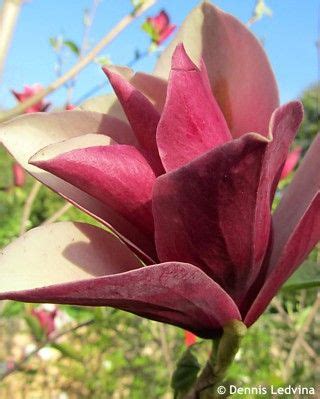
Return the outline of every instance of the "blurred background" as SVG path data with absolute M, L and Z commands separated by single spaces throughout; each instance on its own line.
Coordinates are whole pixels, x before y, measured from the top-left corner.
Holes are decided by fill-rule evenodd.
M 170 377 L 181 354 L 190 345 L 200 361 L 205 359 L 209 350 L 209 344 L 177 328 L 142 319 L 133 315 L 107 308 L 84 308 L 68 306 L 37 305 L 5 302 L 0 305 L 0 398 L 28 399 L 121 398 L 171 398 Z M 8 20 L 2 19 L 6 5 L 11 2 L 14 19 L 8 51 L 0 45 L 0 111 L 8 110 L 60 77 L 87 55 L 97 43 L 123 18 L 139 10 L 143 0 L 75 0 L 63 1 L 41 0 L 8 0 L 0 2 L 0 33 Z M 229 381 L 245 386 L 295 385 L 316 386 L 320 380 L 319 347 L 320 319 L 319 315 L 320 253 L 319 248 L 314 250 L 303 266 L 288 282 L 272 303 L 267 312 L 250 330 L 228 375 Z M 215 0 L 215 4 L 247 24 L 261 41 L 268 55 L 277 79 L 282 103 L 299 98 L 303 101 L 305 108 L 305 119 L 287 161 L 275 202 L 280 199 L 282 191 L 290 181 L 299 162 L 319 128 L 319 97 L 320 6 L 318 0 Z M 197 0 L 159 0 L 142 15 L 138 16 L 79 73 L 41 101 L 36 108 L 25 112 L 71 108 L 91 97 L 112 92 L 101 69 L 102 64 L 125 64 L 136 70 L 151 72 L 158 57 L 192 8 L 198 4 Z M 0 249 L 29 228 L 57 220 L 77 220 L 97 224 L 94 220 L 67 204 L 60 198 L 25 174 L 4 149 L 0 146 Z M 159 26 L 159 14 L 163 20 Z

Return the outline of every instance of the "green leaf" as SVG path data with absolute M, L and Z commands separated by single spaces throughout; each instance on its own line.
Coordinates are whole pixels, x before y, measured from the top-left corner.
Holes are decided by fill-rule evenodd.
M 89 308 L 77 306 L 67 305 L 62 305 L 61 304 L 60 309 L 65 312 L 72 318 L 78 322 L 84 322 L 93 317 L 94 313 L 94 308 Z
M 37 318 L 32 315 L 28 314 L 27 313 L 24 317 L 25 320 L 27 324 L 30 329 L 32 334 L 37 341 L 43 341 L 43 340 L 45 337 L 45 332 L 42 327 L 40 323 Z
M 109 57 L 106 55 L 102 55 L 97 57 L 93 60 L 99 65 L 102 66 L 108 65 L 112 65 L 112 61 L 111 61 L 110 57 Z
M 56 36 L 58 37 L 51 37 L 49 38 L 49 42 L 53 49 L 58 52 L 58 50 L 59 52 L 63 43 L 63 38 L 60 36 Z
M 79 56 L 80 52 L 80 50 L 76 43 L 73 43 L 75 42 L 68 40 L 64 40 L 66 41 L 63 41 L 64 46 L 68 47 L 75 55 Z
M 158 34 L 153 27 L 148 21 L 145 21 L 141 26 L 142 30 L 147 33 L 147 34 L 150 38 L 152 41 L 156 41 L 158 38 Z
M 307 260 L 309 261 L 304 262 L 300 268 L 291 276 L 282 288 L 285 291 L 302 289 L 320 287 L 320 266 L 317 261 L 313 261 Z
M 56 349 L 65 357 L 75 360 L 79 362 L 82 362 L 82 359 L 80 353 L 75 350 L 74 349 L 72 346 L 66 343 L 56 343 L 54 342 L 50 344 L 50 346 Z
M 17 316 L 24 312 L 25 308 L 25 306 L 23 303 L 11 301 L 5 304 L 4 307 L 1 312 L 1 317 L 7 318 L 11 318 L 12 317 Z
M 263 16 L 267 16 L 271 17 L 272 15 L 272 10 L 265 4 L 264 0 L 258 0 L 257 4 L 255 8 L 255 14 L 257 18 L 257 19 L 261 19 Z
M 201 367 L 196 357 L 192 352 L 192 348 L 188 348 L 183 354 L 179 361 L 178 361 L 176 369 L 173 374 L 171 382 L 171 386 L 174 391 L 174 399 L 178 399 L 182 395 L 186 393 L 192 386 L 196 380 L 199 371 Z
M 145 1 L 146 0 L 131 0 L 132 6 L 133 4 L 134 12 L 135 14 L 142 6 Z

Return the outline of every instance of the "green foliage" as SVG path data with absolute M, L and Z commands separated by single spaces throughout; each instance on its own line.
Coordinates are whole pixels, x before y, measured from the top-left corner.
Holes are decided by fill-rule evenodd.
M 81 363 L 82 361 L 81 351 L 76 351 L 70 344 L 66 343 L 62 343 L 52 342 L 51 344 L 50 342 L 50 347 L 57 349 L 61 354 L 63 356 L 70 359 L 77 361 Z
M 11 301 L 9 301 L 5 303 L 1 311 L 1 318 L 10 318 L 16 316 L 22 315 L 25 309 L 25 307 L 24 303 Z
M 77 44 L 74 42 L 70 40 L 65 40 L 64 42 L 63 40 L 63 45 L 70 49 L 72 53 L 73 53 L 77 56 L 81 55 L 80 54 L 80 50 Z
M 281 289 L 285 291 L 301 289 L 309 288 L 320 287 L 320 273 L 319 262 L 315 261 L 313 262 L 308 260 L 299 268 L 285 284 Z
M 38 341 L 43 341 L 45 337 L 45 332 L 42 327 L 38 319 L 31 314 L 27 312 L 26 312 L 23 317 L 29 328 L 31 333 L 37 342 Z
M 304 106 L 304 119 L 296 139 L 297 143 L 303 147 L 304 151 L 308 148 L 311 142 L 320 130 L 320 85 L 313 85 L 302 93 L 301 100 Z
M 197 358 L 193 352 L 193 348 L 191 347 L 184 351 L 184 352 L 178 361 L 176 368 L 172 376 L 171 386 L 174 391 L 174 399 L 178 399 L 190 389 L 196 380 L 198 374 L 201 367 L 199 363 Z

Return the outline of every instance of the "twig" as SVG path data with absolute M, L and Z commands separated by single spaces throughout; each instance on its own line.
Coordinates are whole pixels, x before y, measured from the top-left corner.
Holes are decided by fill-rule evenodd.
M 173 372 L 174 368 L 170 353 L 167 337 L 167 333 L 166 326 L 162 323 L 158 323 L 159 333 L 159 335 L 161 346 L 163 356 L 166 363 L 167 368 L 169 376 L 171 376 Z
M 54 222 L 60 218 L 62 216 L 71 208 L 72 208 L 72 204 L 67 202 L 51 216 L 42 223 L 41 225 L 47 225 Z
M 41 183 L 39 181 L 35 181 L 23 208 L 23 210 L 20 228 L 20 235 L 24 234 L 25 233 L 27 229 L 27 225 L 30 215 L 32 211 L 33 204 L 36 198 L 41 187 Z
M 87 50 L 88 46 L 89 37 L 92 26 L 96 13 L 100 0 L 93 0 L 93 3 L 90 11 L 87 16 L 87 19 L 84 18 L 84 29 L 82 41 L 79 54 L 78 55 L 78 60 L 82 59 L 84 56 Z M 69 81 L 69 85 L 65 85 L 67 90 L 67 99 L 66 103 L 71 105 L 72 101 L 73 94 L 76 84 L 76 78 L 73 79 Z
M 0 122 L 6 121 L 13 117 L 23 113 L 28 108 L 40 101 L 46 96 L 57 89 L 76 75 L 94 59 L 106 45 L 113 41 L 118 35 L 123 30 L 136 18 L 156 3 L 156 0 L 146 0 L 136 13 L 127 15 L 109 32 L 81 59 L 68 71 L 64 75 L 57 79 L 48 86 L 27 100 L 19 104 L 10 110 L 0 113 Z
M 86 100 L 91 97 L 98 92 L 103 88 L 106 87 L 106 80 L 103 81 L 92 88 L 87 92 L 83 94 L 80 98 L 73 102 L 76 106 L 80 105 Z M 148 57 L 151 53 L 148 51 L 144 51 L 139 57 L 135 57 L 130 60 L 126 65 L 131 68 L 139 61 L 143 59 Z
M 298 349 L 301 344 L 303 339 L 304 339 L 304 334 L 307 332 L 311 325 L 320 307 L 320 294 L 318 294 L 317 298 L 311 309 L 305 322 L 300 329 L 293 344 L 291 348 L 291 350 L 287 358 L 285 368 L 285 376 L 287 380 L 290 376 L 292 371 L 291 366 L 293 363 L 297 353 Z
M 284 309 L 281 303 L 277 297 L 274 297 L 272 303 L 276 308 L 279 314 L 282 316 L 286 323 L 287 323 L 291 326 L 294 327 L 294 322 L 290 316 Z M 301 342 L 301 344 L 309 355 L 311 357 L 312 357 L 317 360 L 317 355 L 315 351 L 314 350 L 305 339 L 306 338 L 302 337 Z
M 3 71 L 8 50 L 9 50 L 10 45 L 18 17 L 21 8 L 22 0 L 4 0 L 2 6 L 0 13 L 0 77 Z
M 80 323 L 75 326 L 72 327 L 52 336 L 48 339 L 45 341 L 41 343 L 32 351 L 23 357 L 19 362 L 15 363 L 14 367 L 11 368 L 7 370 L 2 374 L 0 376 L 0 381 L 4 380 L 6 377 L 19 370 L 20 370 L 23 365 L 32 357 L 36 354 L 43 348 L 48 345 L 55 342 L 62 337 L 83 327 L 93 324 L 94 320 L 95 319 L 91 319 L 84 322 Z
M 80 57 L 81 59 L 86 52 L 88 48 L 88 45 L 89 37 L 92 26 L 100 0 L 93 0 L 93 3 L 90 11 L 87 17 L 87 21 L 84 21 L 84 26 L 85 26 L 81 45 L 80 52 Z

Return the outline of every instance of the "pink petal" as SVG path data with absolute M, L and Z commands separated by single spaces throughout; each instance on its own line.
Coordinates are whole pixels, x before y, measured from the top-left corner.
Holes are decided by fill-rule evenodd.
M 167 27 L 170 21 L 168 14 L 163 10 L 161 10 L 156 16 L 152 17 L 150 17 L 147 19 L 155 29 L 157 31 L 161 31 Z
M 159 37 L 157 41 L 157 44 L 160 45 L 173 33 L 176 28 L 176 25 L 170 24 L 161 32 L 160 33 Z
M 72 138 L 76 141 L 72 149 L 86 146 L 110 144 L 110 137 L 101 134 L 96 137 L 89 135 L 83 139 L 80 138 L 88 132 L 105 133 L 120 139 L 122 143 L 131 142 L 131 137 L 126 134 L 132 132 L 128 126 L 128 131 L 115 130 L 115 126 L 108 116 L 96 112 L 80 111 L 65 111 L 65 112 L 34 114 L 21 116 L 0 126 L 0 139 L 9 151 L 27 171 L 40 181 L 58 193 L 78 207 L 117 232 L 117 234 L 127 241 L 147 261 L 152 263 L 150 256 L 154 258 L 154 244 L 123 217 L 93 197 L 47 172 L 28 164 L 29 158 L 45 146 Z M 76 140 L 81 140 L 78 146 Z M 66 150 L 65 144 L 61 144 Z
M 173 41 L 162 54 L 155 69 L 155 74 L 166 79 L 169 76 L 171 57 L 177 44 L 183 42 L 192 60 L 200 65 L 201 55 L 206 64 L 213 93 L 226 119 L 233 136 L 238 137 L 245 133 L 254 131 L 264 135 L 268 134 L 268 125 L 271 114 L 278 105 L 278 91 L 273 73 L 263 48 L 251 32 L 245 26 L 232 16 L 207 2 L 203 2 L 191 12 L 182 25 Z
M 120 102 L 124 110 L 132 128 L 141 146 L 155 157 L 159 164 L 161 165 L 159 158 L 156 140 L 156 129 L 160 116 L 150 101 L 139 91 L 135 87 L 119 74 L 113 72 L 105 67 L 103 69 L 115 91 Z
M 301 157 L 302 147 L 299 146 L 289 153 L 282 171 L 280 179 L 284 179 L 292 172 L 299 161 L 300 157 Z
M 155 184 L 153 206 L 157 252 L 161 261 L 172 259 L 192 263 L 201 268 L 224 288 L 239 304 L 258 274 L 268 246 L 271 217 L 270 208 L 273 196 L 288 149 L 302 119 L 302 109 L 300 103 L 294 102 L 280 108 L 274 113 L 270 126 L 270 131 L 273 136 L 272 142 L 257 134 L 249 134 L 210 151 L 183 167 L 160 177 Z
M 157 131 L 157 142 L 161 159 L 163 164 L 167 170 L 171 170 L 181 166 L 207 151 L 232 139 L 223 115 L 220 109 L 211 93 L 204 64 L 202 72 L 196 67 L 185 52 L 183 45 L 178 45 L 173 56 L 172 67 L 169 80 L 167 98 L 166 102 Z
M 40 84 L 35 84 L 31 86 L 27 85 L 24 86 L 24 90 L 20 93 L 14 90 L 11 91 L 12 93 L 20 103 L 25 101 L 40 91 L 44 89 L 43 88 Z M 28 108 L 25 112 L 26 113 L 41 112 L 45 112 L 47 109 L 51 104 L 52 103 L 46 102 L 44 99 L 39 102 Z
M 26 173 L 22 166 L 16 162 L 14 162 L 12 166 L 13 178 L 13 183 L 15 187 L 22 187 L 25 185 L 26 179 Z
M 266 281 L 245 318 L 246 325 L 252 325 L 255 321 L 266 308 L 281 286 L 300 265 L 320 239 L 320 134 L 318 134 L 294 177 L 292 182 L 286 191 L 280 203 L 273 216 L 273 224 L 274 230 L 273 243 L 269 260 L 269 267 Z
M 200 336 L 211 337 L 225 324 L 232 319 L 240 319 L 239 312 L 231 298 L 213 281 L 197 268 L 191 265 L 174 262 L 139 268 L 138 261 L 123 244 L 112 235 L 94 227 L 80 224 L 60 223 L 55 225 L 48 226 L 32 230 L 9 246 L 3 252 L 0 259 L 2 271 L 0 275 L 1 299 L 11 299 L 32 302 L 45 302 L 95 306 L 110 306 L 132 312 L 144 317 L 177 325 L 195 332 Z
M 30 163 L 47 171 L 80 189 L 113 209 L 141 229 L 145 233 L 153 233 L 153 219 L 151 209 L 151 197 L 155 176 L 148 163 L 143 156 L 136 148 L 124 145 L 96 146 L 75 149 L 71 151 L 67 150 L 68 141 L 61 144 L 53 145 L 41 150 L 38 154 L 30 159 Z

